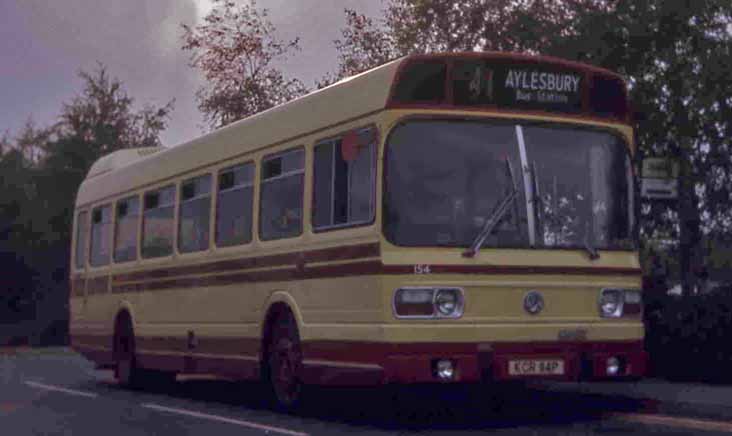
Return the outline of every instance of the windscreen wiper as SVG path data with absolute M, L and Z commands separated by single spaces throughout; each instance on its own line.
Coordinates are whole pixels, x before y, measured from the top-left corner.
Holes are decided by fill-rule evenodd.
M 533 189 L 533 199 L 535 219 L 535 226 L 537 238 L 543 243 L 544 239 L 544 228 L 543 224 L 544 214 L 543 210 L 544 206 L 539 188 L 538 172 L 535 160 L 531 165 L 530 178 Z
M 486 221 L 482 229 L 468 249 L 467 249 L 462 253 L 463 257 L 474 257 L 478 252 L 487 237 L 491 234 L 494 229 L 501 221 L 510 207 L 517 197 L 518 191 L 516 188 L 513 175 L 513 170 L 509 160 L 506 157 L 507 170 L 511 183 L 511 190 L 503 199 L 498 206 Z

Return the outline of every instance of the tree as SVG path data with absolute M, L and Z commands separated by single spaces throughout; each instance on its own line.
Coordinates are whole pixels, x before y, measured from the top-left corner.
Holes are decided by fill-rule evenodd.
M 79 75 L 83 83 L 82 92 L 68 103 L 64 103 L 56 127 L 57 132 L 46 146 L 46 157 L 40 162 L 39 174 L 36 180 L 39 192 L 39 198 L 43 199 L 43 207 L 47 209 L 46 217 L 57 236 L 51 240 L 68 239 L 71 222 L 70 213 L 77 189 L 93 163 L 103 155 L 125 148 L 161 146 L 159 135 L 166 126 L 169 115 L 173 108 L 173 100 L 160 107 L 145 105 L 139 110 L 134 110 L 134 99 L 125 91 L 121 80 L 110 76 L 105 67 L 100 64 L 94 72 L 81 71 Z
M 37 127 L 30 117 L 16 136 L 12 137 L 8 131 L 0 141 L 4 152 L 0 157 L 0 239 L 3 249 L 9 252 L 14 252 L 21 256 L 29 254 L 24 252 L 26 246 L 28 233 L 32 227 L 33 207 L 37 192 L 34 179 L 41 159 L 44 154 L 48 139 L 52 133 L 52 128 L 45 129 Z
M 356 73 L 402 55 L 433 51 L 505 50 L 557 56 L 591 63 L 623 73 L 630 83 L 632 103 L 646 118 L 637 125 L 637 140 L 642 156 L 675 155 L 681 163 L 680 198 L 676 204 L 644 202 L 642 220 L 644 237 L 651 238 L 661 234 L 671 236 L 679 253 L 679 267 L 684 289 L 688 291 L 693 285 L 692 272 L 703 258 L 699 242 L 703 233 L 729 235 L 732 231 L 732 97 L 720 90 L 732 89 L 732 4 L 728 0 L 674 1 L 650 0 L 528 0 L 518 1 L 450 0 L 389 0 L 382 17 L 375 21 L 348 9 L 342 39 L 335 41 L 339 54 L 339 65 L 334 75 L 338 78 Z
M 204 23 L 195 27 L 183 25 L 183 50 L 191 52 L 190 65 L 202 72 L 207 83 L 196 94 L 199 108 L 212 128 L 220 127 L 240 119 L 260 112 L 304 94 L 307 90 L 301 82 L 294 78 L 287 78 L 283 72 L 275 66 L 275 62 L 282 60 L 291 52 L 299 49 L 299 40 L 281 41 L 275 37 L 275 28 L 269 20 L 267 9 L 258 10 L 254 1 L 239 6 L 232 0 L 213 0 L 213 9 L 204 19 Z
M 729 235 L 732 230 L 732 191 L 732 156 L 730 146 L 732 127 L 732 98 L 718 91 L 732 87 L 732 4 L 727 1 L 710 0 L 693 2 L 677 1 L 644 0 L 636 1 L 607 2 L 608 8 L 599 13 L 583 14 L 574 36 L 553 41 L 552 53 L 592 63 L 624 73 L 631 85 L 631 97 L 635 107 L 645 114 L 645 120 L 638 125 L 638 143 L 643 154 L 675 156 L 681 164 L 679 201 L 675 204 L 644 204 L 644 235 L 651 237 L 660 230 L 672 235 L 678 244 L 680 276 L 685 293 L 694 285 L 693 271 L 700 269 L 704 254 L 701 244 L 703 233 L 722 236 Z
M 12 283 L 5 285 L 13 291 L 5 297 L 28 302 L 36 315 L 23 313 L 21 317 L 39 322 L 62 321 L 64 304 L 67 300 L 68 268 L 70 261 L 71 230 L 76 192 L 92 164 L 101 156 L 123 148 L 161 145 L 159 135 L 165 127 L 173 102 L 157 107 L 147 105 L 137 111 L 134 107 L 134 99 L 127 94 L 121 81 L 110 76 L 102 64 L 92 72 L 81 71 L 79 75 L 83 84 L 82 92 L 63 105 L 58 122 L 50 128 L 37 128 L 32 121 L 28 122 L 17 137 L 4 136 L 2 140 L 3 153 L 0 157 L 0 255 L 2 268 L 12 268 L 13 274 L 8 270 L 1 276 L 13 278 Z M 34 329 L 47 329 L 48 325 L 34 325 Z
M 376 25 L 372 19 L 351 9 L 345 9 L 346 27 L 341 30 L 343 39 L 333 41 L 338 52 L 338 65 L 335 73 L 327 73 L 317 84 L 317 88 L 323 88 L 343 78 L 351 76 L 383 64 L 402 55 L 397 48 L 391 33 L 383 30 L 381 26 Z
M 558 35 L 565 36 L 574 32 L 578 8 L 588 11 L 607 9 L 605 3 L 593 0 L 526 0 L 522 1 L 504 0 L 487 1 L 483 0 L 389 0 L 382 16 L 376 21 L 354 10 L 345 9 L 346 25 L 342 30 L 342 38 L 334 41 L 339 54 L 339 63 L 336 72 L 325 76 L 323 83 L 355 74 L 402 56 L 417 53 L 465 51 L 513 51 L 533 53 L 543 52 L 551 39 Z
M 93 153 L 89 156 L 95 158 L 123 148 L 161 146 L 159 134 L 165 127 L 174 103 L 172 100 L 162 107 L 147 105 L 137 111 L 133 110 L 134 99 L 128 95 L 119 79 L 110 77 L 104 65 L 98 64 L 97 69 L 91 72 L 81 71 L 79 75 L 83 82 L 82 93 L 63 105 L 58 124 L 60 138 L 71 138 L 78 144 L 87 144 Z
M 0 160 L 5 153 L 5 152 L 10 150 L 12 146 L 12 143 L 10 137 L 10 132 L 6 130 L 0 136 Z
M 35 122 L 32 117 L 28 117 L 19 134 L 16 136 L 14 145 L 24 156 L 28 161 L 34 164 L 39 162 L 42 158 L 44 153 L 44 147 L 48 140 L 54 132 L 53 127 L 49 128 L 41 128 L 37 127 Z
M 36 196 L 36 191 L 33 177 L 35 173 L 34 163 L 29 158 L 23 147 L 18 144 L 18 139 L 6 134 L 3 139 L 3 152 L 0 158 L 0 290 L 0 324 L 6 323 L 10 324 L 21 323 L 25 320 L 35 318 L 33 314 L 33 280 L 35 276 L 30 267 L 30 258 L 32 251 L 27 239 L 32 230 L 31 213 Z M 0 344 L 14 338 L 6 336 L 11 329 L 0 328 Z M 20 140 L 25 140 L 24 136 L 29 133 L 26 129 L 24 134 L 20 135 Z

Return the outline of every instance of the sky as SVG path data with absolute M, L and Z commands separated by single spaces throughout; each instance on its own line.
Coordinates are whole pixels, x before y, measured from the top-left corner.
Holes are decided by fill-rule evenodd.
M 164 145 L 173 146 L 201 135 L 206 129 L 201 115 L 196 106 L 194 95 L 203 82 L 199 73 L 188 65 L 189 53 L 181 51 L 181 23 L 197 24 L 211 8 L 211 0 L 0 0 L 0 133 L 7 131 L 15 135 L 30 116 L 39 127 L 55 122 L 64 101 L 69 101 L 82 90 L 79 70 L 93 70 L 99 61 L 107 66 L 110 73 L 122 81 L 138 107 L 147 102 L 160 106 L 175 98 L 174 110 L 166 130 L 161 136 Z M 286 40 L 299 37 L 302 50 L 280 64 L 287 75 L 299 78 L 312 89 L 315 81 L 336 68 L 337 54 L 332 41 L 340 37 L 340 31 L 345 22 L 344 8 L 352 8 L 374 17 L 379 15 L 383 6 L 380 0 L 257 0 L 257 6 L 268 10 L 279 37 Z

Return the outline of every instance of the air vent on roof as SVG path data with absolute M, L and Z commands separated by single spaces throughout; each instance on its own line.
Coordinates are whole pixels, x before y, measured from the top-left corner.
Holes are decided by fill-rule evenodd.
M 108 155 L 102 157 L 95 162 L 90 169 L 87 178 L 91 178 L 110 171 L 116 170 L 123 167 L 145 158 L 164 149 L 164 147 L 146 147 L 144 148 L 134 148 L 119 150 Z
M 164 147 L 147 147 L 143 148 L 139 148 L 135 149 L 141 157 L 147 156 L 156 153 L 162 149 Z

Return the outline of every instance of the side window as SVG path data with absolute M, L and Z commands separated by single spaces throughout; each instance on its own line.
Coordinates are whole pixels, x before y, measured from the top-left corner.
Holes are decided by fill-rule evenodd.
M 77 214 L 76 240 L 75 253 L 75 265 L 77 269 L 83 269 L 86 263 L 86 242 L 88 227 L 88 212 L 84 211 Z
M 91 266 L 103 266 L 109 264 L 111 252 L 110 245 L 111 206 L 107 205 L 93 209 L 92 214 L 91 237 L 90 262 Z
M 297 236 L 302 233 L 302 222 L 304 171 L 304 149 L 299 149 L 270 157 L 265 157 L 262 162 L 259 232 L 262 240 L 270 240 Z
M 138 231 L 138 221 L 140 214 L 140 203 L 138 195 L 118 201 L 116 205 L 116 214 L 114 256 L 114 262 L 123 262 L 135 260 L 137 255 Z
M 181 253 L 186 253 L 205 250 L 209 248 L 209 234 L 211 203 L 211 175 L 208 174 L 185 181 L 181 184 L 179 218 L 178 248 Z
M 373 129 L 365 129 L 357 132 L 351 132 L 343 137 L 321 143 L 316 145 L 314 155 L 314 189 L 313 226 L 315 230 L 367 223 L 371 221 L 374 215 L 375 157 L 375 133 Z
M 150 258 L 166 256 L 172 254 L 174 226 L 174 215 L 175 187 L 172 185 L 158 190 L 147 192 L 144 197 L 143 227 L 142 244 L 142 258 Z
M 222 170 L 219 174 L 218 180 L 216 224 L 216 246 L 231 246 L 250 242 L 252 238 L 253 193 L 254 163 L 246 163 L 246 164 Z

